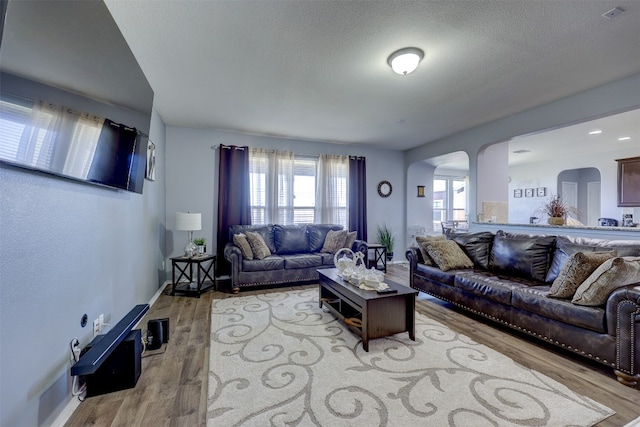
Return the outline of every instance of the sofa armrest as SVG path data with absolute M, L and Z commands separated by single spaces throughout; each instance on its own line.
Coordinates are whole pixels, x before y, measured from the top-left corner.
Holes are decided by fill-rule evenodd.
M 365 266 L 368 266 L 368 244 L 366 241 L 362 240 L 355 240 L 352 250 L 354 252 L 361 252 L 364 256 L 363 261 Z
M 415 271 L 416 268 L 418 263 L 423 262 L 422 255 L 419 249 L 419 248 L 412 246 L 407 249 L 405 254 L 406 258 L 409 262 L 409 265 L 410 271 Z
M 615 335 L 616 339 L 616 370 L 635 377 L 640 379 L 640 283 L 634 284 L 619 288 L 610 294 L 606 304 L 606 314 L 608 331 L 610 335 Z
M 414 285 L 414 273 L 417 269 L 417 264 L 422 261 L 422 256 L 420 250 L 416 247 L 409 247 L 406 251 L 405 255 L 407 260 L 409 261 L 409 281 L 410 287 L 414 288 L 413 283 Z
M 234 293 L 239 291 L 238 281 L 241 268 L 242 264 L 242 253 L 239 247 L 235 246 L 232 242 L 227 242 L 224 249 L 224 258 L 229 262 L 231 266 L 231 270 L 230 274 L 231 278 L 231 288 Z

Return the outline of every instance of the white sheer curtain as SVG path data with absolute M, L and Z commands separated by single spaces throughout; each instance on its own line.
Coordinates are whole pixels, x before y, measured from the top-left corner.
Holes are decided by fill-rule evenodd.
M 52 160 L 52 155 L 56 141 L 62 122 L 62 115 L 63 107 L 52 104 L 38 99 L 34 104 L 29 122 L 25 127 L 22 133 L 16 158 L 35 167 L 48 168 Z
M 76 117 L 75 116 L 74 125 L 71 131 L 70 144 L 64 164 L 63 169 L 64 173 L 86 179 L 92 162 L 102 129 L 104 118 L 91 115 L 87 113 L 83 113 Z M 72 111 L 67 113 L 74 114 Z
M 322 223 L 340 224 L 347 228 L 348 196 L 347 197 L 348 185 L 348 156 L 322 154 L 319 158 L 316 185 L 316 203 L 315 222 Z
M 259 148 L 252 148 L 249 155 L 250 173 L 252 223 L 257 224 L 263 223 L 290 224 L 294 223 L 294 174 L 295 166 L 293 153 L 286 151 L 276 151 Z

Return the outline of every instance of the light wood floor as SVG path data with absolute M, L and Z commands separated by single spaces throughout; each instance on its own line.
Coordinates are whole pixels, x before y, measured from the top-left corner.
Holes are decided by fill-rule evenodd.
M 160 350 L 143 354 L 141 375 L 135 388 L 89 398 L 80 404 L 66 426 L 205 426 L 209 350 L 210 308 L 211 300 L 235 296 L 220 292 L 209 292 L 198 298 L 162 295 L 146 315 L 141 323 L 144 334 L 148 319 L 170 317 L 170 341 Z M 417 311 L 447 325 L 452 329 L 509 356 L 518 363 L 541 372 L 566 385 L 573 390 L 612 408 L 617 413 L 598 426 L 623 426 L 640 415 L 640 391 L 629 388 L 617 382 L 611 370 L 550 346 L 519 335 L 511 330 L 462 313 L 442 301 L 420 294 L 416 306 Z M 408 286 L 408 270 L 403 264 L 391 264 L 387 275 L 389 279 Z M 239 296 L 256 293 L 269 291 L 244 291 Z M 238 402 L 245 405 L 251 402 Z

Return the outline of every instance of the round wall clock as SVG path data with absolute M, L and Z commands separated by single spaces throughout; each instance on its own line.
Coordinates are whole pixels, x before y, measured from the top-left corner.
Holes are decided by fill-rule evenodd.
M 389 196 L 392 192 L 392 187 L 390 182 L 385 180 L 379 183 L 377 189 L 379 196 L 384 198 Z

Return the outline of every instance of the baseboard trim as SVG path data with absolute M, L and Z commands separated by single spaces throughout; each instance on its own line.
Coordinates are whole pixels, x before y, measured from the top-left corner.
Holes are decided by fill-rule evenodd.
M 60 413 L 56 418 L 50 427 L 64 427 L 75 411 L 79 406 L 81 402 L 77 397 L 73 396 L 68 402 Z M 167 280 L 162 284 L 158 290 L 150 300 L 149 302 L 149 306 L 152 307 L 163 292 L 167 285 L 171 283 L 171 282 Z M 133 328 L 137 328 L 142 320 L 140 320 Z

